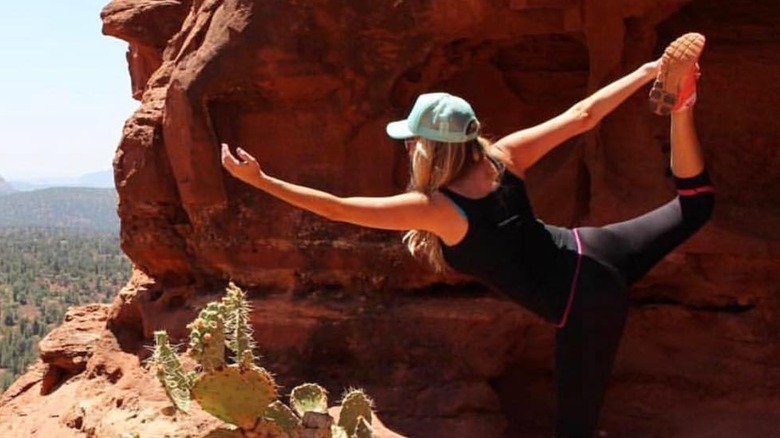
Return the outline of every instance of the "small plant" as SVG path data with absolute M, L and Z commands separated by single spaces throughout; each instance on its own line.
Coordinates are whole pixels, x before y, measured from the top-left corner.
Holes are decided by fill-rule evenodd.
M 343 398 L 338 425 L 328 413 L 327 391 L 315 383 L 305 383 L 294 388 L 290 395 L 290 407 L 278 400 L 278 388 L 270 373 L 256 364 L 255 345 L 249 317 L 251 309 L 244 292 L 231 282 L 222 301 L 209 303 L 187 327 L 190 331 L 188 354 L 198 362 L 197 370 L 185 371 L 165 331 L 154 332 L 155 346 L 152 361 L 157 370 L 157 376 L 176 409 L 187 412 L 193 399 L 205 411 L 229 424 L 208 434 L 207 438 L 367 438 L 375 436 L 371 427 L 373 403 L 362 390 L 349 390 Z

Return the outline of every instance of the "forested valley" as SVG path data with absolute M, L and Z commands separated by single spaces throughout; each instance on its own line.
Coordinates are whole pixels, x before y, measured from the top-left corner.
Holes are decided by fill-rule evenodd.
M 130 276 L 130 263 L 119 247 L 119 221 L 116 215 L 116 192 L 112 189 L 45 189 L 44 190 L 0 196 L 0 392 L 4 391 L 38 357 L 38 342 L 50 331 L 61 324 L 64 315 L 70 306 L 98 302 L 110 302 Z

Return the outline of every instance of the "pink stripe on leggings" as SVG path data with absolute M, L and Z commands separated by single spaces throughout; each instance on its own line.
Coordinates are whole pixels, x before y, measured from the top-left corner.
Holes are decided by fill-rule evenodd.
M 714 193 L 715 190 L 713 186 L 704 186 L 691 189 L 678 189 L 677 191 L 678 195 L 683 196 L 693 196 L 702 193 Z
M 578 231 L 576 228 L 572 230 L 576 241 L 578 257 L 577 258 L 577 263 L 573 277 L 567 306 L 561 320 L 556 327 L 560 328 L 564 327 L 568 319 L 576 292 L 577 284 L 580 271 L 582 256 L 582 246 Z

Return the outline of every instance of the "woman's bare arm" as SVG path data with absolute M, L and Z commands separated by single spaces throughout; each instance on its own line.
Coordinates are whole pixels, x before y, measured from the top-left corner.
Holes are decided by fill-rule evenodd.
M 595 127 L 601 120 L 641 87 L 655 78 L 658 71 L 658 60 L 643 65 L 634 71 L 600 89 L 559 115 L 541 124 L 509 134 L 496 142 L 492 153 L 506 164 L 508 168 L 518 175 L 523 176 L 528 169 L 552 149 L 574 136 L 581 134 Z
M 331 220 L 345 222 L 372 228 L 391 230 L 426 230 L 441 236 L 451 234 L 452 222 L 460 220 L 460 216 L 455 208 L 441 196 L 430 196 L 417 192 L 410 192 L 388 197 L 339 197 L 323 191 L 285 181 L 269 176 L 263 172 L 257 160 L 242 149 L 237 149 L 237 157 L 232 154 L 227 145 L 222 144 L 222 165 L 231 175 L 292 205 L 307 210 Z

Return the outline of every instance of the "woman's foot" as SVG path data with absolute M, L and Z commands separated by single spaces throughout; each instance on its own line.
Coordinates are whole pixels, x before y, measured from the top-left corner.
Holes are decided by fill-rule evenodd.
M 666 115 L 693 106 L 696 100 L 696 85 L 699 75 L 697 62 L 704 48 L 705 42 L 705 37 L 698 33 L 688 33 L 676 39 L 666 48 L 661 59 L 660 69 L 649 95 L 652 112 L 661 115 Z

